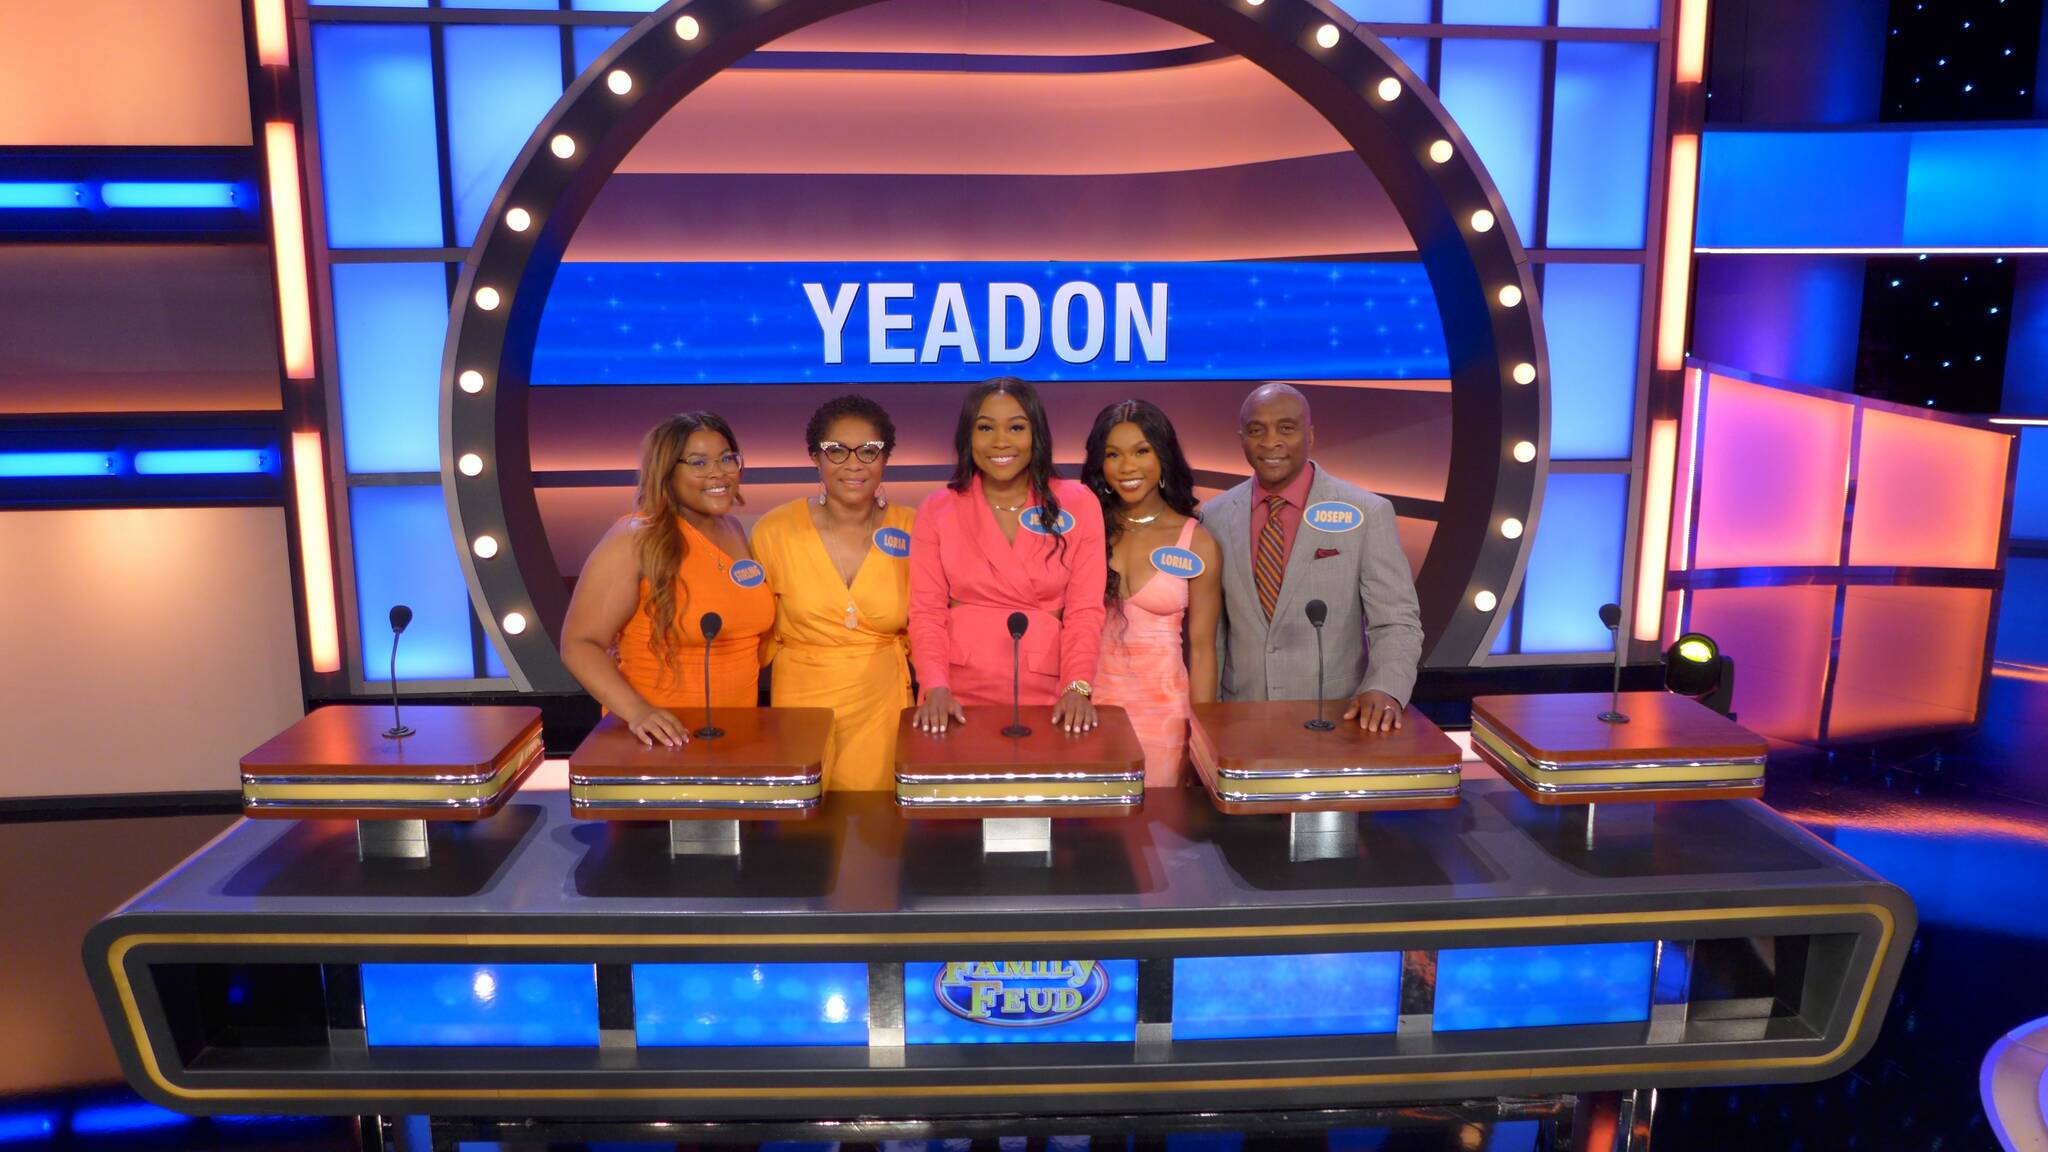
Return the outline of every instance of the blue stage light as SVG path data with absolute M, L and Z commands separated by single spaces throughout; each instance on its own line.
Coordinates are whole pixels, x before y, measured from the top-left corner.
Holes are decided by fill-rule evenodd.
M 0 1144 L 43 1140 L 51 1137 L 55 1127 L 55 1114 L 39 1111 L 0 1113 Z
M 22 452 L 0 452 L 0 478 L 39 478 L 104 476 L 116 474 L 118 461 L 114 453 L 103 451 L 26 451 Z
M 111 209 L 255 209 L 254 196 L 236 183 L 209 181 L 110 181 L 100 185 L 100 200 Z
M 632 968 L 637 1041 L 642 1046 L 865 1046 L 868 1042 L 868 968 L 862 963 L 691 963 L 636 965 Z
M 370 1046 L 503 1047 L 596 1047 L 599 1041 L 595 970 L 591 964 L 369 964 L 361 965 L 365 1034 Z
M 73 182 L 35 181 L 13 182 L 0 182 L 0 209 L 50 210 L 81 209 L 85 207 L 83 185 Z
M 104 1135 L 167 1127 L 189 1122 L 192 1118 L 147 1102 L 136 1102 L 102 1105 L 77 1109 L 72 1115 L 70 1127 L 74 1135 Z
M 255 449 L 215 449 L 153 450 L 136 451 L 133 460 L 134 471 L 141 475 L 203 475 L 258 474 L 274 472 L 278 467 L 277 454 L 272 451 Z

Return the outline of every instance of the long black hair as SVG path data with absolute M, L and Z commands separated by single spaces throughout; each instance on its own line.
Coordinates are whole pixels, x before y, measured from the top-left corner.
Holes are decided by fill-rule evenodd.
M 1043 405 L 1034 387 L 1026 381 L 1012 377 L 996 377 L 970 388 L 962 404 L 955 434 L 956 465 L 947 487 L 956 492 L 966 492 L 976 473 L 972 450 L 973 428 L 983 402 L 991 395 L 1004 394 L 1014 398 L 1025 414 L 1031 434 L 1030 453 L 1026 471 L 1034 501 L 1040 510 L 1040 523 L 1050 531 L 1058 522 L 1062 510 L 1050 484 L 1056 476 L 1050 427 Z M 1064 535 L 1052 532 L 1056 555 L 1065 552 Z
M 1106 437 L 1121 423 L 1135 424 L 1153 449 L 1159 465 L 1159 490 L 1162 500 L 1178 514 L 1199 519 L 1192 474 L 1170 419 L 1159 407 L 1147 401 L 1133 399 L 1110 404 L 1100 411 L 1088 436 L 1080 481 L 1096 494 L 1103 508 L 1106 554 L 1111 554 L 1124 529 L 1119 513 L 1122 500 L 1105 476 Z M 1105 599 L 1112 606 L 1121 601 L 1120 578 L 1112 566 L 1108 571 Z

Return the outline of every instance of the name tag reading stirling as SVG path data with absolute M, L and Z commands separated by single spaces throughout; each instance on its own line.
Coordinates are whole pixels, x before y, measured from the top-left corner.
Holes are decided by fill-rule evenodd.
M 753 588 L 763 583 L 765 579 L 765 571 L 759 563 L 750 559 L 736 561 L 728 571 L 728 576 L 735 585 L 744 588 Z
M 1200 556 L 1190 550 L 1171 546 L 1156 548 L 1150 555 L 1150 560 L 1156 571 L 1163 575 L 1190 580 L 1201 575 L 1205 566 Z
M 1303 523 L 1318 530 L 1333 533 L 1344 533 L 1358 528 L 1363 522 L 1363 512 L 1354 505 L 1340 501 L 1324 501 L 1309 506 L 1303 513 Z
M 908 534 L 900 529 L 892 527 L 883 527 L 876 530 L 873 536 L 873 545 L 885 554 L 895 558 L 905 558 L 910 554 L 911 540 Z
M 1073 516 L 1067 509 L 1061 509 L 1055 523 L 1049 528 L 1044 522 L 1042 510 L 1038 505 L 1027 508 L 1020 514 L 1019 521 L 1020 527 L 1039 535 L 1063 535 L 1071 531 L 1076 523 Z

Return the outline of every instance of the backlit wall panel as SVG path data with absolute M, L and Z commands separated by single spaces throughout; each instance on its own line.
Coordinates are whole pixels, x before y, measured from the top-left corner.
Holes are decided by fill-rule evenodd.
M 2012 437 L 2004 432 L 1982 430 L 1875 410 L 1864 412 L 1858 453 L 1856 507 L 1849 549 L 1849 564 L 1991 569 L 1997 565 L 2000 539 L 2005 520 L 2005 493 Z
M 1700 462 L 1693 567 L 1697 569 L 1839 564 L 1853 411 L 1848 404 L 1715 375 L 1710 378 Z
M 1853 587 L 1846 589 L 1841 650 L 1830 714 L 1829 736 L 1842 739 L 1893 733 L 1920 727 L 1960 727 L 1977 721 L 1985 671 L 1992 593 L 1989 589 L 1914 587 Z
M 252 143 L 241 0 L 3 0 L 0 13 L 0 147 L 234 147 Z
M 1691 593 L 1689 630 L 1707 633 L 1737 664 L 1734 706 L 1744 726 L 1780 739 L 1809 740 L 1819 739 L 1837 588 L 1831 585 L 1702 589 Z

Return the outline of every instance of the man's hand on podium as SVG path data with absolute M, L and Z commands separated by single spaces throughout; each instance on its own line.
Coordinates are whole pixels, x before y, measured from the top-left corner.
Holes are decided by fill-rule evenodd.
M 1341 719 L 1348 721 L 1356 720 L 1362 729 L 1371 732 L 1387 731 L 1401 728 L 1404 710 L 1400 704 L 1387 693 L 1376 690 L 1368 690 L 1357 697 L 1346 710 Z

